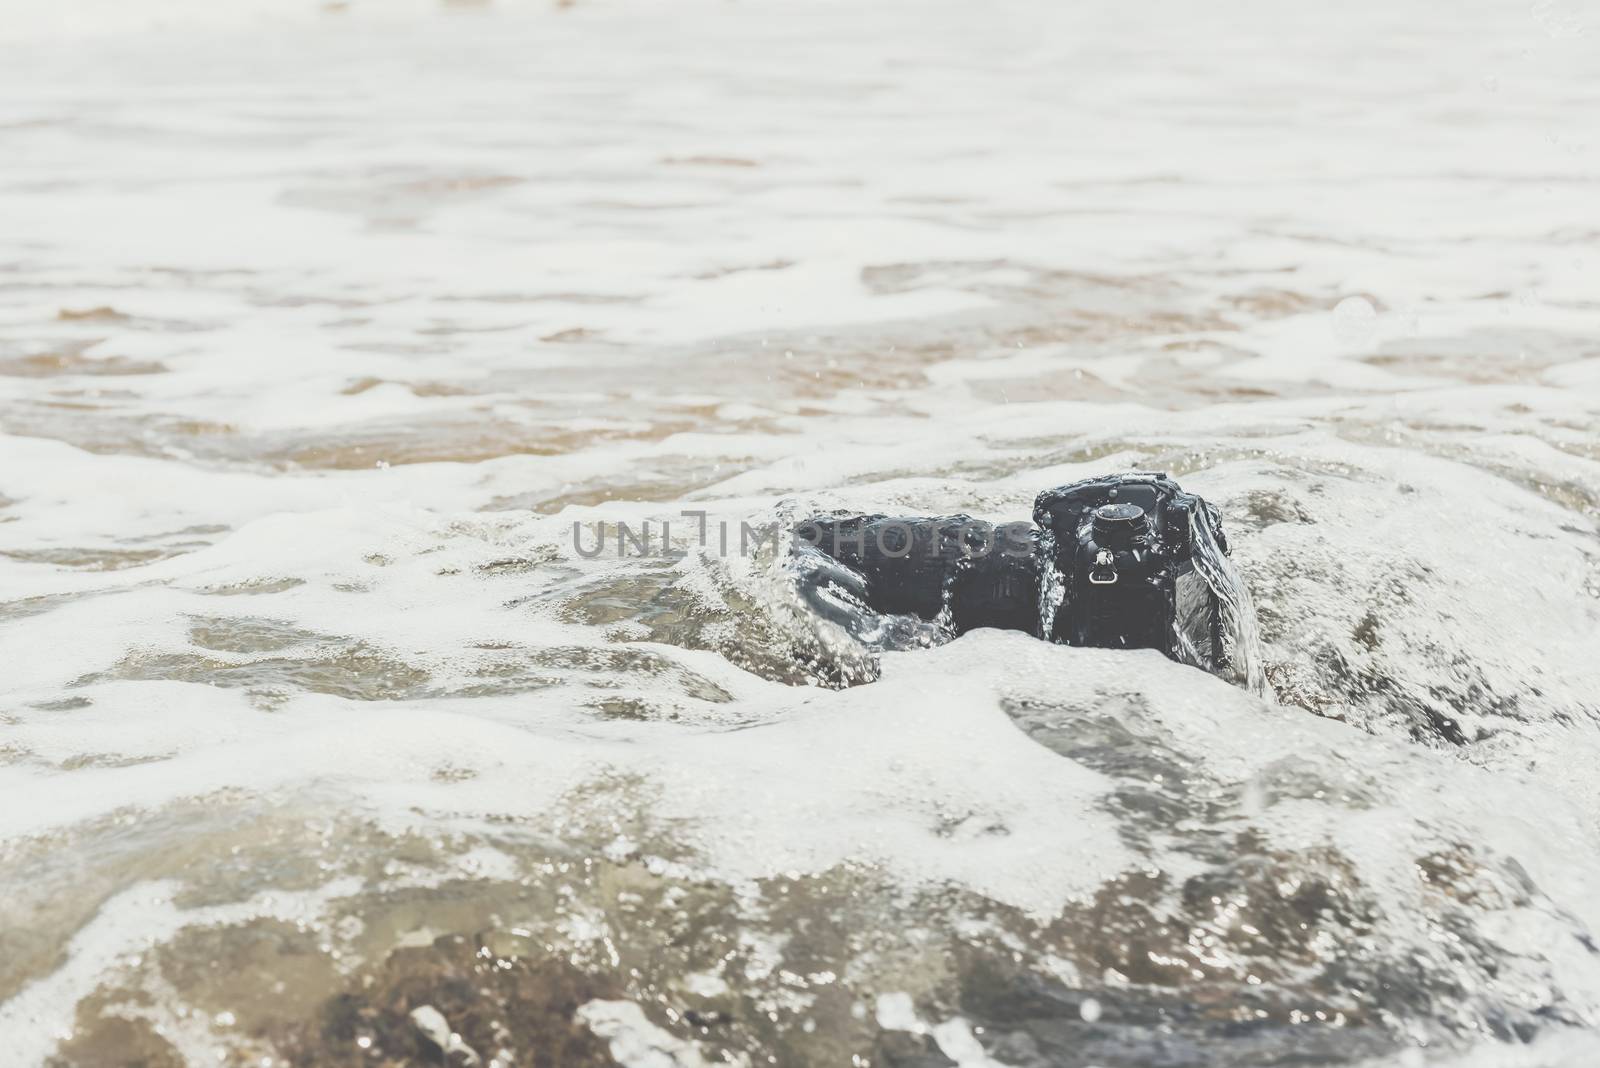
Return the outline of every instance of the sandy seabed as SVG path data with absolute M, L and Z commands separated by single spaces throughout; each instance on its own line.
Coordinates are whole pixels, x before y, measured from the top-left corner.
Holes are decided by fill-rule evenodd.
M 1041 1068 L 1325 1065 L 1577 1068 L 1600 1059 L 1600 659 L 1600 214 L 1594 13 L 1572 3 L 1139 4 L 750 2 L 486 4 L 10 0 L 0 33 L 0 1060 L 9 1065 L 986 1066 Z M 1166 470 L 1221 508 L 1259 611 L 1269 700 L 1149 654 L 1066 649 L 992 631 L 876 660 L 803 615 L 772 560 L 700 544 L 689 511 L 737 529 L 827 508 L 1023 519 L 1040 488 L 1125 468 Z M 585 556 L 572 540 L 600 524 L 673 525 L 667 553 Z

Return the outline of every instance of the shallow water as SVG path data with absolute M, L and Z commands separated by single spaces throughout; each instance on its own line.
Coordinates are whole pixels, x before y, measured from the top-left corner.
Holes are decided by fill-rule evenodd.
M 1593 16 L 1569 3 L 1285 5 L 785 4 L 307 4 L 16 0 L 0 31 L 0 809 L 0 1027 L 7 1065 L 439 1063 L 412 1011 L 431 1005 L 483 1065 L 1152 1066 L 1333 1064 L 1544 1068 L 1595 1063 L 1600 1019 L 1600 373 Z M 878 658 L 799 610 L 768 550 L 740 554 L 741 530 L 832 507 L 1021 519 L 1042 487 L 1129 468 L 1167 470 L 1220 507 L 1259 621 L 1267 700 L 1151 654 L 1065 649 L 998 632 Z M 617 523 L 649 524 L 656 554 L 618 556 Z

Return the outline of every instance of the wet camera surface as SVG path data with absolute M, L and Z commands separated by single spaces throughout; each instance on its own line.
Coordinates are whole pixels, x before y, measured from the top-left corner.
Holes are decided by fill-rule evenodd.
M 1041 493 L 1035 503 L 1034 520 L 1041 531 L 1041 565 L 1047 569 L 1046 583 L 1058 583 L 1059 601 L 1045 616 L 1040 635 L 1063 644 L 1117 648 L 1157 648 L 1173 659 L 1214 671 L 1224 665 L 1221 604 L 1201 571 L 1196 554 L 1227 551 L 1226 539 L 1214 509 L 1196 495 L 1186 493 L 1163 474 L 1141 474 L 1092 480 Z
M 956 634 L 983 627 L 1021 630 L 1060 644 L 1117 648 L 1154 648 L 1179 661 L 1217 672 L 1226 666 L 1221 603 L 1214 589 L 1216 567 L 1208 579 L 1207 559 L 1225 568 L 1226 540 L 1215 510 L 1162 473 L 1138 473 L 1091 479 L 1040 493 L 1031 523 L 992 524 L 964 515 L 925 518 L 860 515 L 815 517 L 797 526 L 794 561 L 802 594 L 813 609 L 869 642 L 896 648 L 905 628 L 886 627 L 871 614 L 918 617 Z

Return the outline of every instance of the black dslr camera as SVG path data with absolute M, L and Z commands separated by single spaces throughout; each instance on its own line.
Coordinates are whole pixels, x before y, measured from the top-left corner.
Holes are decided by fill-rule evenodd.
M 1041 532 L 1041 562 L 1045 563 L 1047 601 L 1058 596 L 1049 584 L 1060 583 L 1059 604 L 1041 635 L 1061 644 L 1117 648 L 1156 648 L 1173 659 L 1217 672 L 1225 664 L 1223 602 L 1206 571 L 1226 567 L 1227 541 L 1215 510 L 1196 495 L 1186 493 L 1162 473 L 1099 478 L 1040 493 L 1034 505 L 1034 520 Z
M 1217 512 L 1200 497 L 1185 492 L 1163 473 L 1104 476 L 1045 491 L 1036 498 L 1032 523 L 989 524 L 964 515 L 920 519 L 874 515 L 816 517 L 796 526 L 791 560 L 803 598 L 816 611 L 876 648 L 903 648 L 985 627 L 1022 630 L 1055 643 L 1110 648 L 1153 648 L 1176 660 L 1222 675 L 1230 666 L 1227 636 L 1248 596 L 1227 558 L 1228 546 Z

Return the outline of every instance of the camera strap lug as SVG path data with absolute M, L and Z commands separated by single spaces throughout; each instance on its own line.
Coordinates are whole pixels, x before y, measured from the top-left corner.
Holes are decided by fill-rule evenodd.
M 1088 579 L 1091 584 L 1098 585 L 1108 585 L 1116 583 L 1118 579 L 1118 575 L 1113 566 L 1115 557 L 1110 549 L 1100 549 L 1096 554 L 1094 566 L 1089 572 Z

